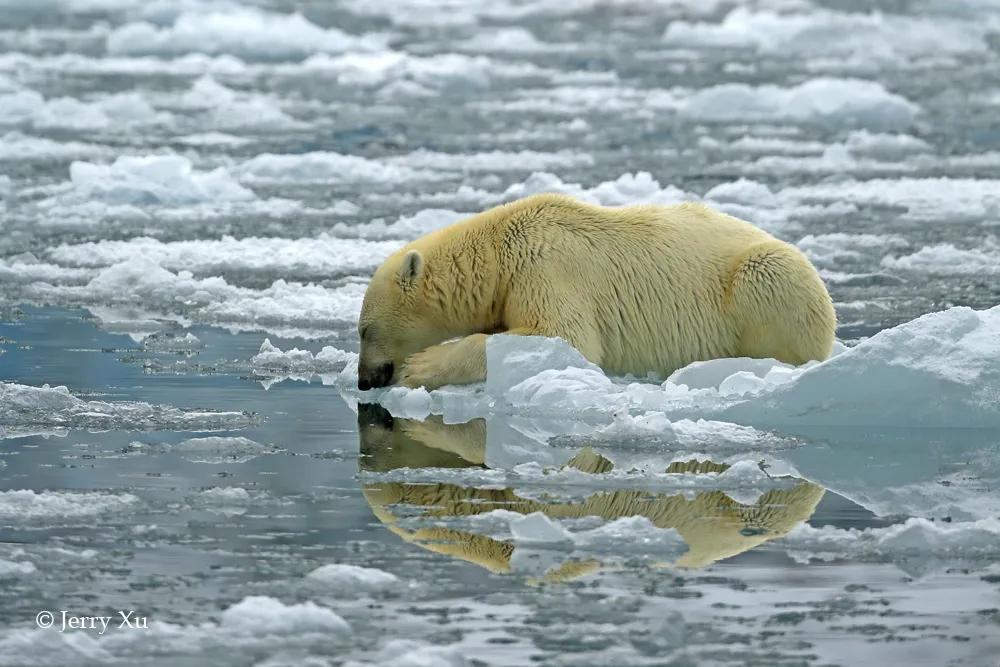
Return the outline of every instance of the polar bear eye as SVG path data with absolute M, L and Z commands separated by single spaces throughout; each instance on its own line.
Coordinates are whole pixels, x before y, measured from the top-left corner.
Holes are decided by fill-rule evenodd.
M 371 331 L 371 327 L 366 325 L 362 328 L 360 332 L 360 336 L 362 340 L 367 340 Z

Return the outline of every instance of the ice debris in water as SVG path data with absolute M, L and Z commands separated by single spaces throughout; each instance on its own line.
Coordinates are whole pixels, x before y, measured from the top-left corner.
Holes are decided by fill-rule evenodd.
M 873 67 L 883 61 L 906 63 L 908 59 L 949 54 L 980 53 L 988 48 L 985 41 L 986 23 L 980 26 L 944 20 L 935 21 L 880 13 L 851 13 L 823 10 L 801 13 L 758 11 L 738 6 L 719 23 L 676 21 L 669 23 L 663 39 L 668 45 L 697 49 L 750 48 L 763 53 L 785 55 L 792 53 L 816 57 L 855 56 Z
M 768 121 L 783 120 L 813 123 L 835 123 L 876 127 L 904 126 L 910 124 L 921 109 L 902 96 L 887 91 L 880 83 L 856 79 L 838 79 L 820 77 L 789 88 L 784 88 L 769 84 L 756 87 L 741 83 L 727 83 L 700 90 L 681 103 L 680 115 L 702 121 Z
M 70 167 L 70 176 L 74 188 L 72 197 L 81 201 L 96 200 L 111 204 L 179 205 L 217 201 L 247 201 L 255 198 L 254 193 L 236 182 L 225 169 L 221 167 L 209 172 L 195 171 L 187 158 L 173 155 L 151 155 L 139 157 L 120 156 L 110 166 L 85 162 L 73 162 Z
M 126 453 L 149 454 L 174 454 L 192 462 L 214 464 L 246 462 L 262 455 L 271 454 L 282 450 L 273 445 L 265 445 L 245 437 L 233 436 L 211 436 L 187 439 L 175 444 L 131 442 L 125 449 Z
M 235 286 L 220 277 L 197 278 L 189 271 L 170 272 L 155 261 L 140 254 L 104 269 L 84 286 L 50 285 L 38 283 L 32 286 L 32 294 L 59 302 L 86 305 L 135 304 L 151 311 L 158 311 L 161 317 L 172 319 L 182 315 L 202 322 L 254 329 L 275 330 L 279 325 L 318 329 L 357 320 L 366 286 L 359 282 L 347 282 L 335 288 L 277 280 L 266 289 L 258 290 Z M 309 331 L 300 331 L 298 335 L 308 335 Z
M 31 574 L 37 571 L 36 565 L 26 561 L 9 561 L 4 559 L 0 559 L 0 579 L 11 578 Z
M 332 563 L 320 567 L 310 572 L 306 576 L 311 583 L 320 585 L 324 591 L 352 597 L 357 595 L 390 590 L 400 585 L 399 578 L 392 574 L 379 569 L 339 563 Z
M 302 603 L 286 605 L 277 599 L 265 596 L 249 596 L 222 612 L 219 623 L 221 632 L 252 636 L 265 635 L 299 635 L 311 633 L 347 634 L 351 629 L 345 620 L 331 610 L 308 601 Z
M 186 270 L 198 275 L 261 273 L 280 274 L 282 278 L 328 279 L 339 275 L 371 272 L 390 254 L 403 245 L 397 241 L 370 241 L 338 238 L 327 234 L 321 234 L 315 237 L 296 239 L 248 237 L 238 239 L 228 236 L 213 240 L 163 242 L 150 237 L 137 237 L 124 241 L 110 240 L 58 246 L 48 251 L 48 257 L 67 267 L 106 267 L 140 257 L 145 258 L 168 270 L 177 271 Z
M 280 350 L 266 338 L 255 356 L 251 358 L 251 365 L 255 372 L 267 374 L 323 375 L 341 372 L 349 364 L 357 360 L 358 354 L 326 345 L 316 354 L 296 348 L 285 351 Z
M 968 569 L 992 566 L 1000 555 L 1000 520 L 991 518 L 959 523 L 933 522 L 923 518 L 911 518 L 902 523 L 883 528 L 845 529 L 828 526 L 817 528 L 803 523 L 774 543 L 798 561 L 807 563 L 810 559 L 831 560 L 842 558 L 854 560 L 890 560 L 909 572 L 920 574 L 921 570 L 939 560 L 951 568 L 960 564 Z
M 351 50 L 377 48 L 380 42 L 367 38 L 355 37 L 335 28 L 321 28 L 298 13 L 286 14 L 267 12 L 250 7 L 234 8 L 227 11 L 183 12 L 174 19 L 173 25 L 162 28 L 147 22 L 130 23 L 114 29 L 107 39 L 107 49 L 111 55 L 179 55 L 187 53 L 228 54 L 248 59 L 265 60 L 299 59 L 315 53 L 338 53 Z
M 676 204 L 690 200 L 693 196 L 673 186 L 664 187 L 648 172 L 627 173 L 612 181 L 603 182 L 591 188 L 586 188 L 579 184 L 563 182 L 558 176 L 548 172 L 534 172 L 524 182 L 512 185 L 502 194 L 502 199 L 511 200 L 543 192 L 555 192 L 567 194 L 589 202 L 606 206 L 621 206 L 639 204 Z
M 239 429 L 257 425 L 261 420 L 253 413 L 181 409 L 177 407 L 136 402 L 87 401 L 73 396 L 65 386 L 53 387 L 46 385 L 35 387 L 12 383 L 0 382 L 0 437 L 7 427 L 27 427 L 153 430 L 195 430 L 202 431 Z
M 17 490 L 0 491 L 0 521 L 18 523 L 45 520 L 72 519 L 133 510 L 139 503 L 139 499 L 131 494 L 118 494 L 96 491 L 86 492 Z
M 447 209 L 428 208 L 411 215 L 400 216 L 395 222 L 387 223 L 382 219 L 377 219 L 367 223 L 357 224 L 336 223 L 331 230 L 338 237 L 351 238 L 378 239 L 397 238 L 411 240 L 450 225 L 472 215 L 471 213 L 461 213 Z
M 650 552 L 666 559 L 676 558 L 687 550 L 687 544 L 674 528 L 659 528 L 644 516 L 634 516 L 622 517 L 593 528 L 569 530 L 563 521 L 553 519 L 540 512 L 522 515 L 504 510 L 496 510 L 479 517 L 479 521 L 489 521 L 492 516 L 506 519 L 512 537 L 519 549 L 525 546 L 535 549 L 540 547 L 560 549 L 570 549 L 589 554 L 622 551 L 622 543 L 628 543 L 630 553 Z
M 193 507 L 206 510 L 213 513 L 229 516 L 234 516 L 244 514 L 248 511 L 249 506 L 252 502 L 252 498 L 249 492 L 241 487 L 213 487 L 191 495 L 187 498 Z
M 137 93 L 124 93 L 107 96 L 90 102 L 68 97 L 46 99 L 37 92 L 25 89 L 6 94 L 0 94 L 0 125 L 29 125 L 40 130 L 56 129 L 89 131 L 109 129 L 124 126 L 144 126 L 167 123 L 172 119 L 169 113 L 156 111 L 144 97 Z
M 557 543 L 571 540 L 570 533 L 558 522 L 551 519 L 541 512 L 536 512 L 526 515 L 513 517 L 509 523 L 510 530 L 515 540 L 519 542 Z

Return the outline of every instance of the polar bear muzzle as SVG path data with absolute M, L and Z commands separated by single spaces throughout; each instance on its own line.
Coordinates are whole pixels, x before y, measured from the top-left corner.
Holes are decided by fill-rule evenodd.
M 387 386 L 391 383 L 394 373 L 394 366 L 393 362 L 387 362 L 376 367 L 364 366 L 359 366 L 358 373 L 358 388 L 363 391 L 365 390 Z

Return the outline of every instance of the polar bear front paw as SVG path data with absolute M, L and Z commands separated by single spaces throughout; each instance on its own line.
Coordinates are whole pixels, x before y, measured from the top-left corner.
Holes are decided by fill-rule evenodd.
M 443 377 L 444 371 L 442 364 L 444 355 L 441 346 L 435 346 L 413 354 L 407 358 L 400 372 L 399 384 L 411 388 L 424 387 L 428 389 L 434 389 L 448 383 Z

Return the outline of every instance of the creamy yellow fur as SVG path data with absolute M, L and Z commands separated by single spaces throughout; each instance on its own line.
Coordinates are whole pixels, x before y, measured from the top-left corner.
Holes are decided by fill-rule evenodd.
M 396 371 L 392 379 L 409 386 L 436 386 L 482 380 L 485 376 L 485 339 L 491 333 L 557 336 L 569 341 L 591 361 L 611 373 L 644 375 L 651 370 L 665 375 L 694 361 L 733 356 L 770 357 L 794 364 L 827 357 L 834 341 L 835 315 L 830 297 L 812 264 L 795 248 L 750 224 L 693 202 L 674 206 L 599 207 L 563 195 L 541 194 L 500 206 L 413 241 L 384 262 L 369 284 L 359 322 L 362 337 L 360 374 L 391 361 Z

